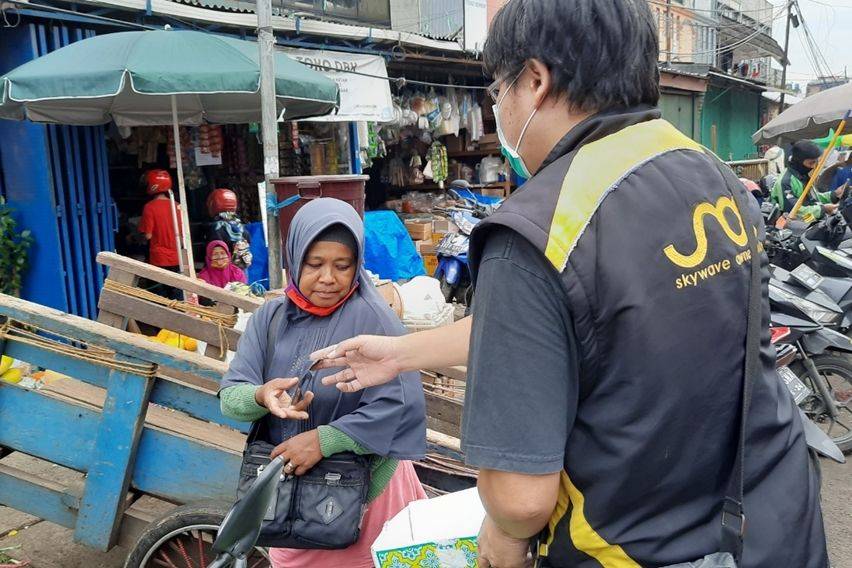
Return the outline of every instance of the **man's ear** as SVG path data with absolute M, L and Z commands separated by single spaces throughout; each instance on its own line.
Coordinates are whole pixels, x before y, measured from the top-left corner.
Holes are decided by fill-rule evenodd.
M 532 78 L 528 85 L 522 85 L 521 88 L 528 88 L 532 92 L 535 107 L 540 108 L 545 100 L 549 95 L 553 86 L 552 80 L 552 75 L 546 65 L 536 59 L 531 59 L 526 62 L 529 76 Z

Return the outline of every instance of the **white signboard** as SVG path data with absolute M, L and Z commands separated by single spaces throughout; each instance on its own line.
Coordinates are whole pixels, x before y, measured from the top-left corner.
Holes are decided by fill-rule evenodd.
M 465 51 L 475 53 L 481 53 L 484 47 L 485 42 L 488 30 L 488 9 L 486 0 L 464 0 L 464 47 Z
M 340 109 L 336 115 L 307 119 L 314 121 L 336 122 L 351 121 L 387 122 L 393 119 L 392 99 L 389 82 L 384 79 L 355 74 L 351 71 L 379 77 L 387 77 L 387 71 L 384 59 L 380 56 L 332 51 L 289 48 L 280 48 L 289 56 L 326 75 L 338 84 L 340 91 Z

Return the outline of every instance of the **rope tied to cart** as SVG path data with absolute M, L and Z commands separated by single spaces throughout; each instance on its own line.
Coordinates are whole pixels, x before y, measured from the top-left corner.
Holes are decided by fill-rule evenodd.
M 76 359 L 106 367 L 112 370 L 137 375 L 151 380 L 156 376 L 158 365 L 151 363 L 136 363 L 129 361 L 122 361 L 115 358 L 116 352 L 102 347 L 88 344 L 86 342 L 29 324 L 24 324 L 15 320 L 9 319 L 0 326 L 0 339 L 26 344 L 41 349 L 61 354 Z M 54 339 L 41 334 L 40 332 L 51 335 Z
M 173 300 L 134 286 L 107 279 L 104 283 L 103 289 L 112 291 L 116 293 L 136 298 L 166 307 L 197 317 L 201 320 L 215 324 L 218 328 L 219 342 L 219 359 L 224 359 L 230 347 L 225 329 L 234 327 L 238 320 L 237 314 L 225 314 L 212 309 L 182 300 Z

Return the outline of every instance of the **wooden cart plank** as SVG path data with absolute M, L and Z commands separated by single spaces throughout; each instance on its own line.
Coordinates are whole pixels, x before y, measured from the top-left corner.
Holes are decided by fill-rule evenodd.
M 97 262 L 106 266 L 118 268 L 124 271 L 170 286 L 191 292 L 210 299 L 216 302 L 230 305 L 248 312 L 255 312 L 264 302 L 260 299 L 244 296 L 210 285 L 199 279 L 193 279 L 132 259 L 110 252 L 102 252 L 97 255 Z
M 207 500 L 233 502 L 241 459 L 243 435 L 209 424 L 199 423 L 201 428 L 207 429 L 211 439 L 223 440 L 225 431 L 235 438 L 227 448 L 148 425 L 143 430 L 137 451 L 132 480 L 132 488 L 175 502 L 183 503 Z M 41 393 L 0 382 L 0 431 L 0 444 L 75 470 L 85 472 L 92 460 L 94 443 L 101 414 L 82 404 L 76 404 Z
M 67 492 L 67 488 L 61 484 L 42 478 L 34 476 L 30 473 L 4 464 L 0 464 L 0 503 L 68 528 L 74 528 L 77 521 L 77 497 Z
M 150 398 L 150 402 L 172 409 L 184 412 L 198 419 L 228 426 L 234 429 L 247 432 L 249 428 L 247 424 L 224 417 L 219 410 L 219 400 L 216 395 L 219 386 L 215 381 L 196 379 L 195 384 L 187 384 L 181 379 L 159 375 Z M 83 382 L 100 387 L 106 388 L 109 371 L 106 367 L 64 355 L 52 354 L 51 370 Z M 44 352 L 38 348 L 9 340 L 6 345 L 5 354 L 15 359 L 37 365 L 43 364 Z
M 240 451 L 230 451 L 146 426 L 139 446 L 133 478 L 133 487 L 143 492 L 180 503 L 208 501 L 234 502 L 241 460 Z
M 464 366 L 454 366 L 450 367 L 444 367 L 424 369 L 424 371 L 447 377 L 459 381 L 466 382 L 467 378 L 467 368 Z
M 240 452 L 244 445 L 245 435 L 226 427 L 199 420 L 181 412 L 175 412 L 170 409 L 155 405 L 150 405 L 146 417 L 145 424 L 233 451 Z M 64 379 L 46 386 L 45 390 L 51 394 L 60 396 L 75 403 L 79 403 L 95 409 L 101 409 L 105 402 L 106 391 L 72 379 Z M 247 430 L 248 424 L 236 423 Z M 155 385 L 151 398 L 152 403 L 154 394 L 158 386 Z
M 125 330 L 127 329 L 128 319 L 123 315 L 116 313 L 109 312 L 103 309 L 99 309 L 97 321 L 115 328 Z M 138 283 L 139 278 L 135 275 L 127 272 L 116 267 L 110 267 L 108 275 L 108 279 L 119 283 L 134 286 Z
M 101 310 L 121 314 L 135 320 L 166 329 L 215 345 L 217 352 L 221 342 L 219 326 L 209 321 L 205 321 L 185 313 L 174 310 L 167 307 L 105 289 L 101 293 L 98 306 Z M 240 332 L 232 328 L 223 327 L 227 348 L 234 350 L 240 337 Z
M 100 417 L 99 413 L 82 405 L 72 404 L 47 395 L 0 381 L 0 431 L 0 445 L 85 473 L 90 463 Z
M 451 436 L 460 437 L 460 429 L 463 406 L 461 402 L 452 398 L 428 392 L 425 392 L 427 418 L 428 417 L 441 424 L 430 425 L 429 427 Z
M 94 448 L 93 460 L 89 467 L 87 480 L 75 530 L 75 540 L 90 547 L 105 551 L 111 548 L 117 537 L 126 494 L 129 487 L 137 449 L 142 431 L 148 406 L 148 400 L 154 380 L 123 371 L 114 370 L 110 373 L 106 395 Z
M 119 330 L 106 325 L 13 297 L 0 294 L 0 316 L 4 316 L 86 342 L 113 350 L 119 353 L 152 363 L 171 367 L 180 371 L 192 373 L 208 379 L 219 380 L 228 367 L 225 363 L 213 360 L 200 354 L 182 351 L 148 340 L 140 336 Z M 50 367 L 51 361 L 46 359 L 42 364 L 46 367 Z

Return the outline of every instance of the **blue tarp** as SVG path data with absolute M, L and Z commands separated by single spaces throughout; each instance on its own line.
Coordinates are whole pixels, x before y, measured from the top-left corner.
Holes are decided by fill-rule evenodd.
M 417 252 L 406 228 L 394 211 L 372 211 L 365 214 L 365 263 L 367 269 L 383 278 L 392 280 L 409 279 L 426 274 L 422 258 Z
M 260 282 L 265 288 L 269 289 L 268 250 L 265 240 L 262 222 L 250 223 L 245 225 L 251 239 L 250 248 L 252 255 L 252 263 L 248 270 L 247 278 L 249 284 L 256 282 Z

